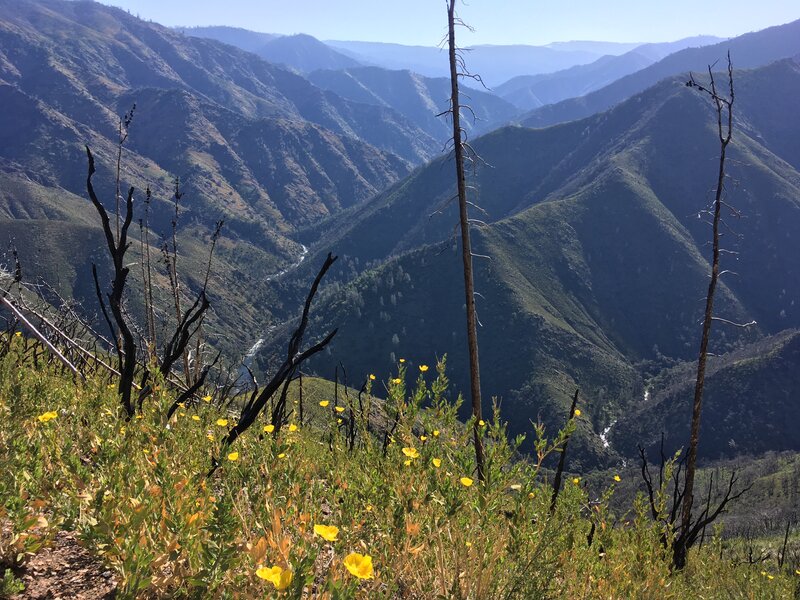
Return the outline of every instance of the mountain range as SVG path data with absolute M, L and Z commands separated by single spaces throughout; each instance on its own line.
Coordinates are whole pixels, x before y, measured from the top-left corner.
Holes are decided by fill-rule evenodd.
M 655 84 L 664 78 L 693 71 L 704 71 L 708 65 L 719 64 L 730 50 L 736 68 L 754 68 L 776 60 L 800 54 L 800 20 L 790 23 L 743 35 L 726 41 L 697 48 L 687 48 L 674 53 L 645 68 L 625 76 L 602 88 L 580 97 L 568 99 L 536 109 L 521 118 L 519 123 L 531 127 L 542 127 L 585 117 L 607 109 L 627 98 Z
M 615 450 L 599 437 L 610 425 L 639 406 L 651 376 L 695 356 L 708 270 L 708 225 L 698 215 L 707 204 L 716 173 L 715 116 L 707 100 L 676 79 L 667 79 L 602 114 L 546 129 L 503 128 L 475 140 L 472 146 L 489 167 L 479 167 L 471 181 L 485 226 L 475 229 L 475 251 L 478 256 L 477 281 L 483 387 L 500 398 L 512 433 L 531 432 L 529 421 L 540 417 L 552 427 L 563 421 L 571 395 L 579 388 L 582 395 L 581 441 L 574 448 L 576 464 L 595 465 L 615 460 Z M 344 257 L 337 275 L 342 283 L 331 286 L 326 303 L 318 309 L 316 327 L 322 332 L 337 324 L 340 330 L 328 354 L 316 363 L 322 374 L 334 363 L 389 377 L 397 358 L 404 357 L 413 366 L 448 352 L 451 379 L 459 390 L 467 389 L 461 272 L 452 235 L 454 222 L 452 165 L 440 158 L 356 209 L 343 212 L 308 233 L 321 239 L 314 248 L 334 249 Z M 759 341 L 761 336 L 800 326 L 800 239 L 791 233 L 800 229 L 800 174 L 797 169 L 799 124 L 790 101 L 770 103 L 777 90 L 782 98 L 792 99 L 800 84 L 800 64 L 790 58 L 756 70 L 735 72 L 737 130 L 729 164 L 729 200 L 746 218 L 725 220 L 737 234 L 729 236 L 730 264 L 717 300 L 718 314 L 731 321 L 759 323 L 746 329 L 715 324 L 714 353 L 732 352 Z M 768 428 L 783 431 L 790 425 L 776 412 L 765 411 L 754 416 Z M 746 450 L 746 446 L 701 448 L 703 457 Z M 744 439 L 753 422 L 731 421 L 733 438 Z M 763 443 L 773 449 L 785 449 L 789 435 L 774 435 Z M 726 418 L 724 402 L 709 404 L 708 419 Z M 310 271 L 322 259 L 312 251 L 303 268 Z M 263 364 L 281 347 L 267 344 Z M 654 429 L 664 422 L 647 420 Z
M 719 38 L 708 36 L 699 36 L 668 43 L 640 45 L 621 55 L 606 55 L 589 64 L 575 66 L 555 73 L 517 76 L 496 87 L 495 92 L 502 97 L 521 109 L 533 109 L 569 98 L 579 97 L 606 86 L 625 76 L 638 71 L 676 52 L 689 47 L 698 47 L 719 42 Z
M 452 161 L 440 152 L 449 135 L 447 120 L 434 116 L 448 107 L 449 81 L 437 76 L 446 64 L 440 49 L 319 41 L 309 36 L 275 36 L 228 28 L 168 29 L 94 2 L 57 0 L 0 1 L 0 237 L 15 239 L 27 281 L 40 275 L 93 311 L 92 262 L 109 269 L 94 209 L 85 198 L 87 143 L 98 158 L 97 187 L 109 208 L 113 207 L 121 114 L 136 107 L 122 155 L 121 186 L 136 186 L 136 219 L 142 218 L 144 188 L 154 192 L 149 214 L 154 254 L 171 234 L 175 208 L 171 198 L 176 176 L 183 192 L 177 229 L 187 294 L 200 286 L 211 235 L 219 218 L 226 222 L 212 269 L 209 340 L 234 361 L 263 336 L 256 364 L 266 374 L 280 354 L 310 280 L 329 250 L 339 255 L 311 315 L 310 338 L 339 326 L 334 343 L 308 367 L 328 377 L 336 364 L 346 367 L 351 382 L 375 372 L 383 381 L 395 374 L 401 356 L 412 371 L 446 353 L 454 391 L 467 389 L 462 273 L 453 232 L 456 221 Z M 735 68 L 735 132 L 728 163 L 727 201 L 743 215 L 726 214 L 726 262 L 716 313 L 733 322 L 758 322 L 747 328 L 715 324 L 705 424 L 715 430 L 700 450 L 705 458 L 799 448 L 790 428 L 800 369 L 796 334 L 800 320 L 800 130 L 795 103 L 800 92 L 800 21 L 698 48 L 708 37 L 665 45 L 611 45 L 577 41 L 549 47 L 480 47 L 469 54 L 469 67 L 498 84 L 531 68 L 538 76 L 513 80 L 496 91 L 465 89 L 478 120 L 469 124 L 468 138 L 477 155 L 468 174 L 474 201 L 476 269 L 484 395 L 498 397 L 512 434 L 531 434 L 531 421 L 543 420 L 550 434 L 563 422 L 570 398 L 580 388 L 581 417 L 570 457 L 573 469 L 607 465 L 635 456 L 637 442 L 652 448 L 663 430 L 670 448 L 681 446 L 708 271 L 708 226 L 701 217 L 716 177 L 716 120 L 709 100 L 683 84 L 690 70 L 701 80 L 707 67 L 731 53 Z M 138 266 L 144 247 L 136 227 L 130 261 Z M 158 265 L 157 296 L 168 298 L 168 277 Z M 129 310 L 137 315 L 141 291 L 133 289 Z M 518 108 L 553 101 L 520 118 Z

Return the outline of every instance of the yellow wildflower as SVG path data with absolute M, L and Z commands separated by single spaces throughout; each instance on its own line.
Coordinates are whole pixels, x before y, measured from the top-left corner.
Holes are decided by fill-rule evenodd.
M 221 427 L 224 427 L 228 425 L 228 420 L 223 418 L 218 418 L 215 424 Z
M 278 590 L 284 590 L 290 585 L 293 578 L 293 574 L 291 570 L 282 568 L 279 566 L 274 566 L 269 568 L 261 567 L 256 570 L 256 576 L 271 583 Z
M 407 361 L 403 358 L 400 358 L 399 361 L 400 363 L 404 363 Z
M 191 419 L 195 421 L 200 421 L 200 417 L 197 415 L 192 415 Z
M 468 487 L 469 487 L 473 485 L 473 481 L 471 478 L 467 477 L 460 477 L 460 482 L 463 486 Z
M 581 414 L 581 410 L 576 408 L 574 413 L 576 417 L 580 417 L 582 413 Z
M 484 427 L 486 425 L 485 421 L 481 419 L 482 420 L 479 420 L 478 424 L 480 427 Z
M 615 482 L 619 482 L 621 481 L 621 477 L 617 474 L 615 474 L 613 478 Z
M 275 429 L 274 425 L 270 424 L 264 426 L 263 431 L 266 433 L 273 433 Z
M 329 525 L 315 524 L 313 529 L 315 533 L 327 541 L 336 541 L 338 534 L 339 530 L 337 526 Z
M 438 437 L 440 435 L 440 431 L 439 430 L 435 430 L 432 432 L 434 437 Z
M 360 579 L 372 579 L 374 576 L 372 557 L 368 555 L 363 555 L 355 552 L 347 555 L 344 559 L 343 564 L 351 574 Z
M 293 424 L 290 424 L 288 429 L 289 429 L 290 432 L 295 432 L 298 430 L 298 426 L 297 425 L 292 423 Z
M 22 333 L 21 331 L 16 331 L 15 334 L 16 337 L 21 337 Z
M 319 402 L 319 406 L 323 407 L 324 408 L 328 406 L 329 405 L 329 401 L 328 400 L 324 400 Z
M 433 465 L 437 468 L 440 468 L 442 463 L 441 459 L 437 458 L 433 458 L 432 461 Z
M 278 460 L 279 459 L 283 459 L 287 456 L 286 455 L 285 453 L 281 453 L 277 455 Z
M 409 466 L 411 465 L 411 459 L 408 459 L 404 461 L 404 466 L 408 467 Z
M 396 385 L 398 385 L 400 384 L 402 380 L 399 378 L 394 378 L 393 380 L 392 378 L 392 383 Z
M 211 395 L 207 395 L 202 397 L 202 400 L 207 403 L 211 402 L 212 398 L 212 396 Z
M 424 442 L 427 440 L 427 436 L 423 435 L 421 435 L 420 438 L 421 441 Z
M 337 406 L 336 405 L 335 410 L 337 413 L 341 413 L 345 411 L 345 408 L 341 406 Z
M 236 451 L 229 453 L 227 457 L 229 461 L 233 462 L 238 460 L 239 458 L 239 453 Z
M 402 450 L 403 454 L 409 458 L 414 459 L 419 457 L 419 453 L 416 448 L 410 447 L 403 447 Z
M 374 374 L 370 374 L 369 377 L 370 380 L 373 381 L 377 378 L 376 377 Z
M 46 423 L 58 417 L 58 413 L 55 411 L 49 411 L 42 414 L 37 417 L 38 421 L 42 423 Z
M 429 368 L 428 366 L 423 364 L 419 366 L 419 370 L 424 373 L 425 372 L 429 370 Z
M 572 479 L 573 484 L 578 485 L 580 482 L 580 478 L 578 477 L 576 477 Z

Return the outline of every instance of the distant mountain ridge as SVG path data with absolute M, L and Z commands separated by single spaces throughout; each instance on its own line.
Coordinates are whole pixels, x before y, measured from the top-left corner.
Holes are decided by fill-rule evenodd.
M 181 32 L 194 37 L 213 39 L 229 44 L 253 53 L 270 62 L 281 65 L 301 73 L 306 73 L 321 69 L 343 69 L 361 66 L 358 61 L 337 51 L 308 34 L 298 34 L 289 36 L 260 33 L 238 28 L 220 27 L 194 27 L 192 28 L 176 28 Z
M 520 123 L 530 127 L 543 127 L 585 117 L 607 109 L 654 84 L 666 77 L 705 70 L 703 65 L 714 64 L 723 59 L 730 50 L 735 68 L 752 68 L 762 66 L 776 60 L 800 54 L 800 19 L 793 22 L 742 35 L 720 43 L 696 48 L 687 48 L 670 55 L 643 69 L 621 78 L 605 87 L 578 98 L 567 99 L 555 104 L 536 109 L 521 118 Z
M 308 75 L 308 79 L 320 88 L 332 91 L 342 97 L 352 101 L 391 108 L 404 116 L 412 123 L 436 139 L 442 147 L 452 135 L 451 124 L 441 114 L 448 109 L 451 90 L 449 78 L 428 78 L 409 71 L 390 70 L 377 67 L 359 67 L 354 69 L 314 71 Z M 470 111 L 462 121 L 464 128 L 471 137 L 490 130 L 512 119 L 519 111 L 511 104 L 491 93 L 479 90 L 469 90 Z
M 484 82 L 491 88 L 517 75 L 553 72 L 579 64 L 586 64 L 600 57 L 600 53 L 583 50 L 559 50 L 542 46 L 513 45 L 495 46 L 480 45 L 470 48 L 467 64 L 471 72 L 480 74 Z M 327 44 L 364 64 L 397 70 L 407 69 L 428 77 L 448 77 L 447 61 L 442 49 L 432 46 L 405 46 L 401 44 L 329 40 Z
M 497 94 L 521 109 L 533 109 L 569 98 L 579 97 L 606 86 L 626 75 L 634 73 L 675 52 L 685 48 L 706 45 L 720 41 L 720 38 L 709 36 L 699 36 L 668 43 L 639 45 L 625 53 L 618 55 L 606 55 L 587 65 L 578 65 L 556 73 L 515 77 L 494 89 Z

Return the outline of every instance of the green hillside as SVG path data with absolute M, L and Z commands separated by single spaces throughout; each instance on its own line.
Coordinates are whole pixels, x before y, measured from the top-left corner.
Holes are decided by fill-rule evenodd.
M 708 270 L 706 243 L 710 231 L 698 217 L 715 174 L 713 116 L 702 98 L 670 79 L 606 113 L 586 120 L 542 130 L 504 128 L 477 140 L 474 147 L 491 167 L 479 168 L 472 181 L 489 225 L 475 229 L 476 252 L 491 259 L 478 259 L 477 283 L 484 393 L 500 397 L 514 433 L 526 431 L 539 415 L 552 425 L 562 419 L 575 388 L 583 390 L 586 423 L 583 440 L 575 451 L 576 464 L 602 464 L 614 459 L 613 448 L 605 448 L 598 434 L 638 403 L 644 391 L 645 361 L 653 370 L 695 357 Z M 320 309 L 316 331 L 341 328 L 329 352 L 317 365 L 343 363 L 381 372 L 401 356 L 422 360 L 448 352 L 455 387 L 464 391 L 467 383 L 460 263 L 448 242 L 455 219 L 452 207 L 430 216 L 453 193 L 449 165 L 440 160 L 418 171 L 357 211 L 348 211 L 310 231 L 324 236 L 322 247 L 344 255 L 337 273 L 342 280 L 363 273 L 353 284 L 330 286 L 326 305 Z M 772 89 L 791 89 L 800 78 L 796 62 L 787 61 L 760 70 L 736 73 L 743 98 L 730 164 L 730 200 L 746 217 L 727 223 L 738 233 L 725 241 L 740 254 L 730 259 L 737 276 L 724 276 L 716 314 L 736 322 L 758 321 L 749 330 L 716 325 L 712 342 L 715 353 L 730 350 L 786 328 L 800 326 L 800 278 L 797 273 L 798 239 L 789 232 L 800 230 L 800 178 L 791 164 L 796 159 L 787 143 L 773 151 L 766 137 L 754 132 L 769 108 L 751 95 L 771 92 L 752 83 L 769 79 Z M 797 134 L 797 121 L 789 119 L 782 140 Z M 299 273 L 312 270 L 320 260 L 313 252 Z
M 730 457 L 796 450 L 800 447 L 800 438 L 796 427 L 789 425 L 798 422 L 800 411 L 797 400 L 800 392 L 797 370 L 800 365 L 800 333 L 796 330 L 790 330 L 724 355 L 712 357 L 706 378 L 700 452 L 707 458 Z M 648 386 L 652 391 L 647 400 L 639 403 L 616 423 L 611 432 L 611 443 L 622 452 L 633 454 L 638 443 L 654 452 L 660 443 L 660 435 L 664 433 L 666 451 L 672 455 L 688 436 L 688 422 L 694 390 L 694 364 L 690 363 L 667 370 L 654 379 Z

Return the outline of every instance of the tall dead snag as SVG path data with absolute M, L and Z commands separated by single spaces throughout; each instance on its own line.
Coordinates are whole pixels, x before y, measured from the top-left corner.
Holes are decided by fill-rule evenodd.
M 690 437 L 687 455 L 685 484 L 680 527 L 673 557 L 674 566 L 680 569 L 686 565 L 689 536 L 691 532 L 692 510 L 694 498 L 694 484 L 699 436 L 703 393 L 709 340 L 712 322 L 715 293 L 719 277 L 720 239 L 719 230 L 724 188 L 726 150 L 731 140 L 733 127 L 732 112 L 734 101 L 734 84 L 732 63 L 729 52 L 727 58 L 729 90 L 727 98 L 718 93 L 711 65 L 709 65 L 710 89 L 697 83 L 691 75 L 686 85 L 708 95 L 711 99 L 716 112 L 720 151 L 717 183 L 712 211 L 712 266 L 705 307 L 693 405 Z
M 550 512 L 554 514 L 557 504 L 557 499 L 560 491 L 563 474 L 566 462 L 566 456 L 569 437 L 564 440 L 553 484 L 553 489 L 551 497 Z M 579 395 L 579 389 L 576 389 L 571 405 L 567 421 L 568 425 L 574 419 Z
M 129 188 L 126 201 L 125 216 L 116 239 L 106 210 L 98 199 L 92 184 L 92 178 L 95 172 L 94 158 L 88 146 L 86 146 L 88 162 L 87 189 L 90 200 L 98 212 L 108 248 L 113 261 L 114 273 L 111 292 L 107 294 L 108 304 L 113 320 L 109 317 L 99 282 L 96 267 L 93 263 L 93 275 L 99 303 L 111 332 L 119 362 L 120 375 L 118 389 L 123 407 L 129 419 L 134 415 L 134 405 L 131 398 L 136 364 L 136 345 L 134 337 L 125 315 L 123 305 L 123 294 L 130 268 L 124 264 L 125 254 L 130 245 L 127 238 L 128 232 L 133 216 L 133 187 Z M 126 115 L 126 127 L 129 122 Z
M 459 92 L 459 77 L 465 74 L 459 71 L 459 65 L 463 65 L 463 58 L 458 55 L 455 37 L 455 25 L 462 22 L 455 14 L 456 0 L 447 0 L 448 26 L 448 42 L 451 88 L 450 110 L 452 121 L 454 153 L 455 157 L 461 238 L 466 310 L 468 347 L 470 366 L 471 401 L 473 420 L 473 434 L 478 478 L 481 482 L 485 481 L 485 460 L 479 423 L 482 411 L 477 332 L 477 316 L 476 312 L 472 254 L 468 214 L 463 133 L 461 122 Z
M 289 382 L 298 372 L 302 362 L 324 349 L 336 335 L 337 329 L 332 330 L 321 341 L 302 351 L 301 347 L 308 324 L 310 310 L 313 299 L 323 278 L 332 265 L 338 259 L 329 252 L 307 295 L 299 325 L 289 340 L 287 357 L 272 378 L 257 395 L 253 394 L 248 402 L 243 408 L 237 424 L 228 433 L 224 439 L 221 448 L 221 454 L 234 443 L 236 439 L 250 427 L 275 393 L 284 386 L 279 398 L 272 411 L 271 420 L 277 434 L 286 419 L 286 390 Z M 220 465 L 215 457 L 208 475 L 212 475 Z

